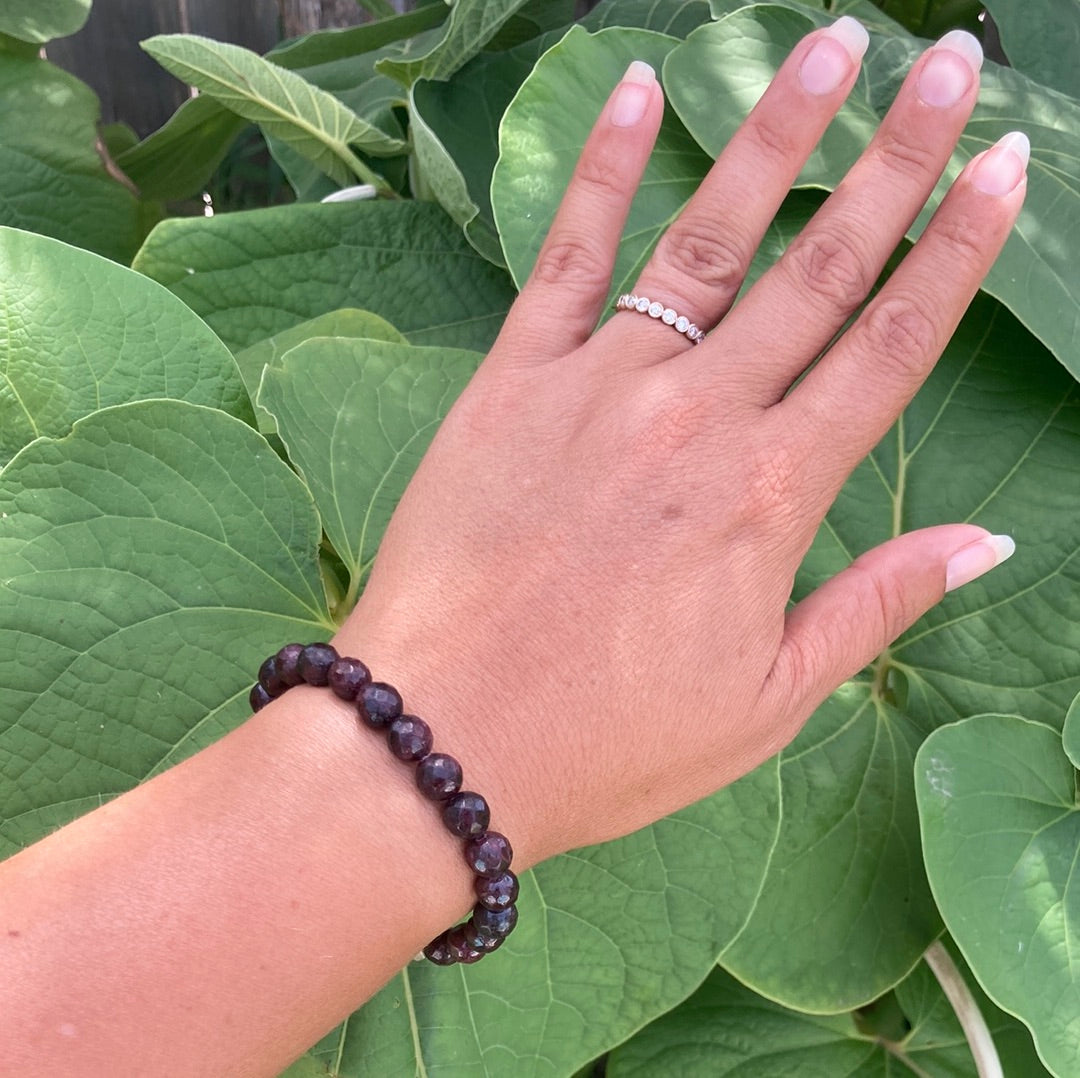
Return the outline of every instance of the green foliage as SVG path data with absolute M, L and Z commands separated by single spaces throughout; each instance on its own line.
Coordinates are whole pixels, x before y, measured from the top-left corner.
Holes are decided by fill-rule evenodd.
M 204 92 L 142 143 L 119 129 L 104 134 L 119 169 L 111 173 L 95 147 L 96 100 L 87 88 L 36 56 L 36 44 L 86 18 L 83 0 L 19 1 L 0 13 L 0 224 L 0 269 L 0 815 L 0 849 L 10 852 L 198 749 L 246 717 L 251 668 L 284 640 L 325 638 L 355 602 L 392 509 L 442 418 L 491 342 L 533 262 L 594 116 L 631 58 L 658 68 L 671 106 L 621 243 L 612 292 L 624 291 L 798 37 L 844 12 L 864 19 L 874 36 L 859 83 L 771 227 L 750 277 L 778 256 L 865 144 L 926 34 L 978 23 L 969 0 L 746 3 L 742 0 L 607 0 L 571 29 L 566 0 L 435 3 L 358 27 L 310 34 L 263 56 L 183 34 L 152 39 L 147 49 Z M 1074 525 L 1080 496 L 1080 281 L 1071 254 L 1080 241 L 1080 107 L 1068 45 L 1079 24 L 1075 4 L 1033 3 L 1021 24 L 1007 1 L 989 3 L 1014 70 L 987 63 L 980 103 L 941 185 L 1004 131 L 1020 126 L 1033 137 L 1028 202 L 1017 231 L 924 389 L 842 491 L 799 572 L 796 598 L 899 530 L 964 519 L 1017 536 L 1017 558 L 948 598 L 821 707 L 791 746 L 735 785 L 628 838 L 550 860 L 524 877 L 521 924 L 496 959 L 450 972 L 414 964 L 295 1065 L 289 1075 L 570 1075 L 608 1051 L 612 1078 L 651 1075 L 977 1074 L 959 1022 L 923 957 L 946 925 L 966 961 L 967 992 L 986 1019 L 1007 1075 L 1076 1074 L 1080 975 L 1068 964 L 1080 903 L 1068 873 L 1076 852 L 1080 703 L 1061 721 L 1080 686 L 1080 593 Z M 141 242 L 155 206 L 141 199 L 185 199 L 205 189 L 243 128 L 256 123 L 303 204 L 163 221 Z M 387 197 L 325 206 L 313 200 L 364 179 Z

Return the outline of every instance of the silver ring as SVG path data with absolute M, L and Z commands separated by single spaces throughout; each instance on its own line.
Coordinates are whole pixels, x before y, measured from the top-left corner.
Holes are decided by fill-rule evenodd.
M 661 321 L 689 339 L 695 345 L 699 344 L 705 339 L 705 332 L 684 316 L 678 314 L 675 310 L 649 298 L 628 293 L 619 296 L 614 306 L 616 310 L 623 310 L 646 314 L 650 317 Z

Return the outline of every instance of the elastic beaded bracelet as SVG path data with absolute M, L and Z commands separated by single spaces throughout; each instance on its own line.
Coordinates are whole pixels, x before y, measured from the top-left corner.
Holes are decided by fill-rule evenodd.
M 264 661 L 248 699 L 254 712 L 299 684 L 330 688 L 335 695 L 356 705 L 358 720 L 370 728 L 386 732 L 389 751 L 402 762 L 415 764 L 415 781 L 421 794 L 440 806 L 444 826 L 463 841 L 465 860 L 475 875 L 474 888 L 478 900 L 468 920 L 441 933 L 424 948 L 422 955 L 437 965 L 471 963 L 499 947 L 516 925 L 519 882 L 510 867 L 513 852 L 508 838 L 488 828 L 490 809 L 482 795 L 463 789 L 462 766 L 448 754 L 432 752 L 433 736 L 428 724 L 416 716 L 404 713 L 401 695 L 390 684 L 372 681 L 368 668 L 358 659 L 340 656 L 329 643 L 303 645 L 292 642 Z

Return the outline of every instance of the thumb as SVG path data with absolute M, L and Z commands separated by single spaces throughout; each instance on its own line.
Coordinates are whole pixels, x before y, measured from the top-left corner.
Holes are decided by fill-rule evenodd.
M 1016 547 L 1011 538 L 972 525 L 956 524 L 929 528 L 901 535 L 867 552 L 795 606 L 788 615 L 778 657 L 770 678 L 770 688 L 779 695 L 773 701 L 801 723 L 832 690 L 863 668 L 948 592 L 977 578 L 1007 559 Z

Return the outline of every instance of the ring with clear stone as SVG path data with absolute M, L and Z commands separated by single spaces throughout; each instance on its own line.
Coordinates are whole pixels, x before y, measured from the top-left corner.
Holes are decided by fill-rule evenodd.
M 616 310 L 623 310 L 646 314 L 650 317 L 658 320 L 671 327 L 688 338 L 695 345 L 700 344 L 705 337 L 705 333 L 687 318 L 679 314 L 673 309 L 643 296 L 627 293 L 619 296 L 614 306 Z

